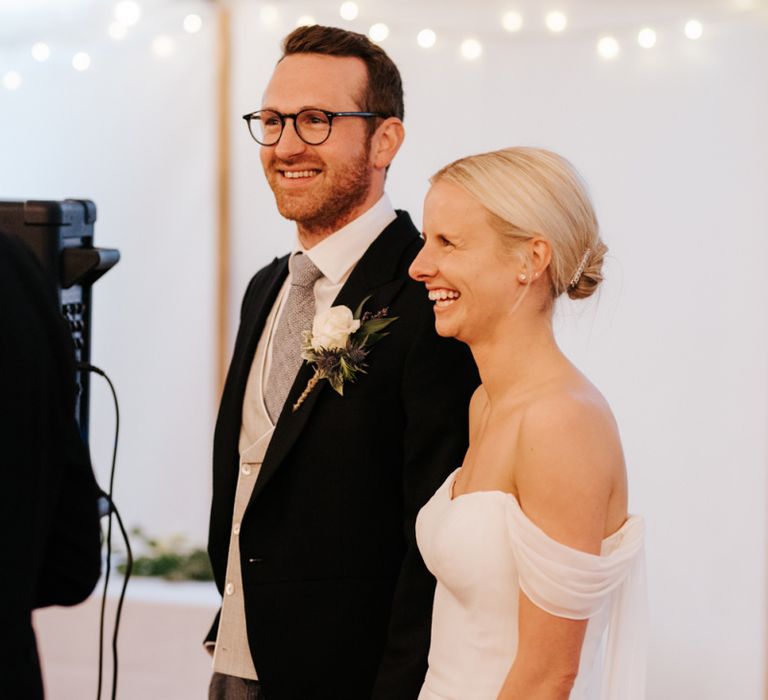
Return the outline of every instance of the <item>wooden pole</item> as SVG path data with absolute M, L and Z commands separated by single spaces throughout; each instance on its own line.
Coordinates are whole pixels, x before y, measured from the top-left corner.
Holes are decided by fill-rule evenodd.
M 216 329 L 216 375 L 218 395 L 221 394 L 226 376 L 228 355 L 228 321 L 231 238 L 230 233 L 230 128 L 231 60 L 231 39 L 230 28 L 231 10 L 226 2 L 217 2 L 217 9 L 217 167 L 217 280 Z

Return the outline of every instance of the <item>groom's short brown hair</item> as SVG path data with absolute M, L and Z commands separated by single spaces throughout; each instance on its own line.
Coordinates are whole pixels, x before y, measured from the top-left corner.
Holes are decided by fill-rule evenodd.
M 401 76 L 396 66 L 385 51 L 362 34 L 334 27 L 313 25 L 299 27 L 286 36 L 283 42 L 283 57 L 294 54 L 311 53 L 343 57 L 357 57 L 365 63 L 368 76 L 367 84 L 363 93 L 358 99 L 361 109 L 373 112 L 379 112 L 402 119 L 404 118 L 404 106 Z M 371 125 L 375 128 L 373 119 Z

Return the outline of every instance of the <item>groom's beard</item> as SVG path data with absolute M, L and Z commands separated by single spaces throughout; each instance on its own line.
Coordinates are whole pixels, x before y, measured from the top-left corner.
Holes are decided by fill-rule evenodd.
M 301 229 L 309 233 L 333 233 L 357 216 L 357 209 L 366 199 L 371 189 L 373 172 L 370 162 L 371 141 L 369 137 L 355 158 L 341 166 L 328 165 L 320 159 L 301 157 L 294 160 L 284 161 L 273 157 L 265 168 L 266 177 L 275 196 L 277 207 L 282 216 L 297 223 Z M 284 168 L 320 171 L 300 189 L 284 187 L 282 183 L 284 176 L 279 171 Z

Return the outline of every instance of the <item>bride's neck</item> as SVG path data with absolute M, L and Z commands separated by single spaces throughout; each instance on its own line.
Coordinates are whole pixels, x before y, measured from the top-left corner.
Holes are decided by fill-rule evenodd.
M 486 338 L 470 343 L 470 348 L 478 368 L 482 383 L 491 404 L 512 393 L 516 393 L 528 386 L 540 383 L 566 371 L 573 367 L 556 344 L 550 318 L 538 318 L 535 322 L 516 324 L 515 328 L 501 329 Z

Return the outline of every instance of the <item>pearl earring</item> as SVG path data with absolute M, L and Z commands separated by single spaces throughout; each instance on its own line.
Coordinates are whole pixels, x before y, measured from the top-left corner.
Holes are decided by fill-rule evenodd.
M 522 271 L 518 276 L 518 278 L 520 282 L 525 282 L 527 279 L 527 277 L 524 272 L 523 274 Z

